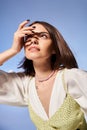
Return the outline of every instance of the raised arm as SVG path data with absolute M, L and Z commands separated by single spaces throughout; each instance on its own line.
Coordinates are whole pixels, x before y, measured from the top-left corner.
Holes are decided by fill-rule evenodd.
M 27 78 L 27 76 L 23 73 L 18 73 L 12 72 L 14 73 L 8 73 L 1 70 L 0 71 L 0 104 L 6 104 L 20 106 L 26 106 L 27 104 L 27 89 L 28 91 L 27 86 L 29 85 L 25 84 L 26 78 L 27 80 L 28 79 L 27 83 L 28 81 L 29 83 L 29 77 Z M 26 26 L 24 26 L 28 23 L 28 19 L 27 21 L 22 22 L 19 26 L 17 30 L 14 34 L 13 44 L 12 44 L 11 48 L 5 51 L 0 54 L 0 65 L 1 65 L 6 61 L 15 55 L 20 52 L 24 45 L 24 38 L 27 34 L 28 35 L 32 33 L 32 27 Z
M 17 30 L 14 34 L 13 43 L 11 48 L 1 53 L 0 54 L 0 65 L 1 65 L 6 61 L 10 59 L 10 58 L 14 56 L 18 53 L 20 52 L 23 47 L 24 43 L 24 37 L 25 35 L 29 35 L 30 34 L 32 29 L 30 28 L 32 27 L 28 27 L 24 26 L 29 22 L 29 20 L 25 20 L 27 21 L 22 22 L 19 26 Z

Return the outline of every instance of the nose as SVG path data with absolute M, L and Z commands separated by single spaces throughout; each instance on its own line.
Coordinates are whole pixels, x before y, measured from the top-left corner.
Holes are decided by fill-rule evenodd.
M 37 37 L 33 37 L 30 39 L 30 43 L 33 44 L 38 44 L 38 38 Z
M 28 42 L 25 43 L 25 46 L 30 46 L 32 44 L 38 44 L 38 39 L 36 37 L 33 37 L 29 38 Z

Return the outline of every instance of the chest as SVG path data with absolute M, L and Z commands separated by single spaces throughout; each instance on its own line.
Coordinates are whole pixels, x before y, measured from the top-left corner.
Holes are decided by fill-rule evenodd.
M 74 99 L 73 101 L 73 98 L 69 95 L 68 94 L 62 105 L 61 106 L 51 118 L 48 118 L 50 119 L 46 121 L 46 119 L 44 122 L 43 118 L 39 118 L 41 117 L 37 115 L 33 110 L 30 104 L 29 105 L 30 117 L 31 115 L 32 120 L 35 124 L 39 130 L 52 130 L 50 129 L 54 130 L 52 129 L 58 130 L 56 129 L 65 130 L 73 130 L 71 129 L 75 130 L 79 129 L 80 130 L 86 130 L 87 128 L 86 122 L 84 118 L 84 114 L 81 110 L 80 107 Z
M 43 84 L 43 82 L 39 84 L 38 83 L 37 89 L 37 93 L 40 101 L 47 115 L 49 116 L 49 108 L 51 96 L 54 85 L 54 79 L 48 82 L 44 82 Z

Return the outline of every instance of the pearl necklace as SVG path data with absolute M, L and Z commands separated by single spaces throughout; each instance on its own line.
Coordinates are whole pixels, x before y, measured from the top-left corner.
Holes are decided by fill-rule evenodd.
M 54 75 L 55 71 L 50 72 L 52 73 L 46 78 L 44 79 L 39 79 L 39 78 L 35 76 L 36 80 L 38 80 L 38 82 L 43 82 L 48 80 Z

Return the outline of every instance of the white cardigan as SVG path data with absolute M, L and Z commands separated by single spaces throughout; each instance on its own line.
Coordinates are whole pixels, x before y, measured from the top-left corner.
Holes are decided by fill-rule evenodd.
M 54 114 L 62 104 L 65 98 L 66 94 L 63 84 L 62 79 L 63 70 L 59 70 L 57 74 L 55 79 L 53 88 L 50 101 L 49 110 L 49 118 L 48 117 L 41 103 L 37 94 L 36 88 L 35 85 L 35 78 L 30 77 L 25 75 L 26 74 L 20 73 L 7 73 L 3 71 L 0 71 L 0 102 L 1 104 L 5 104 L 19 106 L 28 106 L 29 100 L 34 110 L 39 116 L 45 120 L 47 120 Z M 64 72 L 65 82 L 67 86 L 68 91 L 70 94 L 76 101 L 81 107 L 81 108 L 84 113 L 86 117 L 87 115 L 87 72 L 82 70 L 73 68 L 74 69 L 66 69 L 65 74 Z

